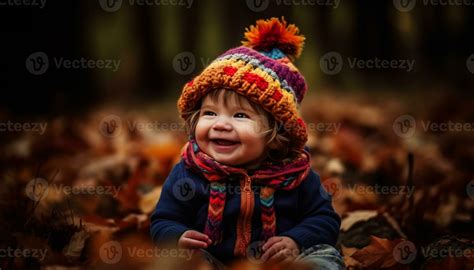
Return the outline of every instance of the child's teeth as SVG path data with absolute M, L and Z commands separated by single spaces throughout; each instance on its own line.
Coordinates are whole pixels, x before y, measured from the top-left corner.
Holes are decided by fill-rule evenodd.
M 231 145 L 235 143 L 230 141 L 224 140 L 217 140 L 216 142 L 221 145 Z

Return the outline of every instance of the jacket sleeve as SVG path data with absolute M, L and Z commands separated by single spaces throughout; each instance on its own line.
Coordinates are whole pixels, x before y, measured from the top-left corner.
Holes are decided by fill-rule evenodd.
M 299 193 L 300 191 L 298 206 L 301 210 L 300 222 L 296 226 L 289 230 L 280 234 L 280 236 L 288 236 L 295 240 L 302 250 L 318 244 L 328 244 L 334 246 L 338 237 L 341 221 L 339 216 L 334 210 L 331 203 L 331 197 L 324 189 L 321 184 L 319 175 L 311 170 L 306 180 L 299 186 Z
M 176 165 L 175 165 L 165 182 L 158 202 L 156 208 L 152 214 L 150 220 L 150 229 L 152 238 L 155 243 L 167 243 L 176 244 L 180 236 L 187 230 L 191 230 L 192 219 L 194 211 L 192 205 L 193 187 L 195 192 L 196 188 L 192 185 L 194 181 L 186 175 L 183 161 L 182 161 Z M 186 192 L 183 197 L 179 192 L 179 187 L 183 188 L 183 186 L 187 188 Z

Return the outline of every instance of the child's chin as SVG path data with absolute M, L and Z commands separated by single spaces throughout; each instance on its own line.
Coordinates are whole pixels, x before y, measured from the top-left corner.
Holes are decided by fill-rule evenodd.
M 227 161 L 226 159 L 217 159 L 215 160 L 224 165 L 232 166 L 236 166 L 239 164 L 231 161 Z
M 231 166 L 235 166 L 239 165 L 239 163 L 235 161 L 235 159 L 223 157 L 218 154 L 218 155 L 213 156 L 214 159 L 220 163 L 226 165 Z

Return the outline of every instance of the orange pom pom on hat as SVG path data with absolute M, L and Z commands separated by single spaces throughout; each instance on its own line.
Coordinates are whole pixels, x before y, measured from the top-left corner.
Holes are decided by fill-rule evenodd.
M 288 25 L 284 18 L 273 18 L 266 20 L 259 20 L 247 30 L 244 35 L 246 39 L 242 46 L 228 50 L 216 59 L 197 76 L 185 85 L 177 104 L 181 117 L 184 119 L 194 111 L 200 103 L 201 99 L 211 90 L 223 88 L 232 90 L 246 97 L 251 101 L 262 106 L 267 111 L 271 113 L 278 122 L 282 124 L 290 137 L 295 148 L 303 148 L 307 140 L 307 132 L 306 125 L 300 115 L 298 108 L 307 90 L 307 85 L 305 79 L 296 67 L 292 64 L 292 60 L 296 58 L 301 54 L 305 38 L 299 34 L 299 29 L 293 24 Z

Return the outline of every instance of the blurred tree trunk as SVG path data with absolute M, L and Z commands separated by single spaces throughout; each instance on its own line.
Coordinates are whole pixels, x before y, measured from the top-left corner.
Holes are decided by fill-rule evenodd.
M 141 96 L 145 97 L 161 95 L 166 88 L 163 85 L 163 81 L 159 79 L 162 73 L 162 69 L 158 62 L 159 58 L 157 54 L 158 52 L 156 41 L 154 37 L 157 33 L 156 29 L 157 25 L 153 22 L 152 17 L 152 7 L 132 6 L 135 16 L 136 23 L 135 26 L 135 30 L 138 47 L 140 64 L 140 78 L 138 88 Z

